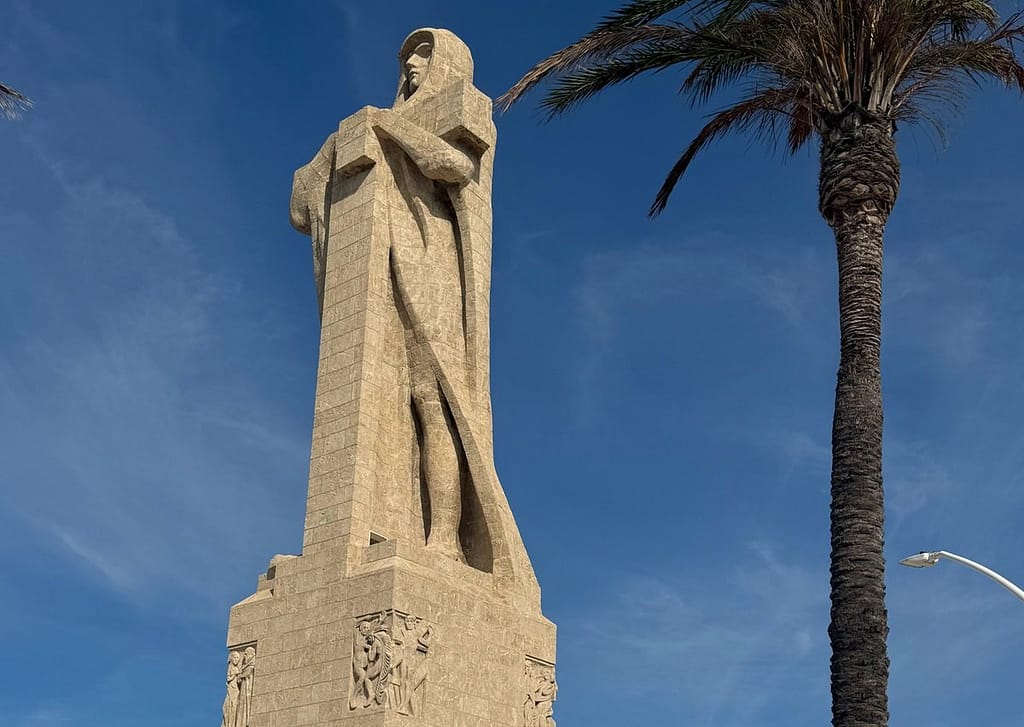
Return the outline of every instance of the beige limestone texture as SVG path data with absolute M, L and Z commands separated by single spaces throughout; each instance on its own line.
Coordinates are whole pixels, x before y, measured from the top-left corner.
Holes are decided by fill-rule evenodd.
M 302 556 L 275 556 L 253 595 L 232 607 L 228 632 L 229 661 L 223 719 L 231 727 L 430 725 L 438 727 L 551 727 L 554 696 L 555 626 L 541 614 L 539 587 L 494 466 L 489 383 L 489 299 L 491 248 L 491 180 L 496 136 L 490 99 L 473 86 L 471 54 L 450 31 L 427 28 L 413 32 L 401 46 L 398 94 L 391 109 L 365 108 L 342 121 L 311 162 L 296 172 L 291 205 L 292 225 L 311 237 L 314 275 L 322 329 Z

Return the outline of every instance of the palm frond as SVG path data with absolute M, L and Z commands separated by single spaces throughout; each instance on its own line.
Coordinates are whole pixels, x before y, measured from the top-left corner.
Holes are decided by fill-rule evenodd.
M 637 44 L 664 40 L 681 29 L 677 24 L 653 24 L 656 20 L 675 10 L 687 9 L 694 15 L 712 14 L 718 21 L 738 15 L 756 0 L 635 0 L 609 14 L 589 33 L 576 42 L 553 54 L 536 65 L 495 101 L 499 109 L 506 110 L 533 88 L 555 74 L 574 70 L 583 63 L 606 59 Z
M 685 47 L 680 43 L 647 43 L 625 54 L 593 66 L 583 66 L 561 77 L 552 88 L 540 105 L 547 110 L 548 119 L 567 111 L 608 87 L 631 79 L 647 71 L 655 71 L 674 66 L 687 60 Z
M 553 74 L 573 69 L 584 62 L 606 58 L 635 44 L 655 40 L 660 33 L 670 30 L 675 26 L 660 25 L 649 27 L 653 22 L 666 14 L 696 1 L 702 4 L 707 0 L 635 0 L 610 14 L 593 30 L 574 43 L 548 57 L 536 65 L 507 91 L 496 100 L 497 107 L 505 111 L 530 90 Z
M 811 107 L 803 99 L 797 98 L 792 104 L 789 129 L 787 137 L 787 149 L 790 154 L 795 154 L 809 142 L 813 136 L 815 129 L 815 115 Z
M 747 73 L 754 71 L 767 60 L 765 50 L 759 43 L 762 29 L 756 17 L 746 19 L 742 27 L 738 24 L 725 32 L 722 26 L 714 25 L 702 28 L 689 40 L 689 53 L 696 60 L 691 71 L 684 80 L 680 91 L 691 96 L 694 105 L 703 104 L 721 88 L 734 82 Z
M 921 122 L 941 132 L 941 118 L 959 105 L 967 87 L 991 79 L 1024 93 L 1024 68 L 1019 50 L 1024 40 L 1024 13 L 1014 13 L 1001 20 L 994 0 L 634 0 L 608 16 L 580 40 L 539 63 L 498 100 L 505 109 L 543 82 L 552 82 L 542 103 L 549 117 L 570 109 L 609 87 L 644 74 L 678 67 L 682 74 L 680 92 L 695 106 L 703 106 L 739 83 L 764 89 L 714 116 L 676 163 L 651 208 L 657 214 L 696 153 L 728 130 L 745 130 L 754 124 L 764 136 L 777 140 L 773 123 L 787 119 L 786 148 L 794 153 L 815 136 L 854 113 L 889 122 Z
M 753 94 L 713 116 L 684 151 L 669 172 L 649 210 L 649 216 L 654 217 L 663 211 L 675 187 L 698 153 L 718 137 L 734 131 L 749 131 L 752 127 L 769 136 L 773 136 L 778 116 L 787 114 L 786 107 L 791 103 L 792 93 L 790 89 L 769 88 Z
M 9 119 L 13 119 L 18 117 L 22 111 L 26 110 L 32 106 L 31 100 L 20 92 L 4 84 L 0 83 L 0 114 Z

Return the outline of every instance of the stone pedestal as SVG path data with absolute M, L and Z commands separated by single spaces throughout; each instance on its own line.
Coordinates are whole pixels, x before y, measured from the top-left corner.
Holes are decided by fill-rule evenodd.
M 359 564 L 346 576 L 337 566 L 342 553 L 325 550 L 310 556 L 275 558 L 254 595 L 232 608 L 227 644 L 234 650 L 255 644 L 257 656 L 249 726 L 255 727 L 423 725 L 438 727 L 527 726 L 527 710 L 538 679 L 533 673 L 554 664 L 555 626 L 541 615 L 520 612 L 495 590 L 492 576 L 419 547 L 386 541 L 363 547 Z M 363 649 L 380 628 L 392 644 L 391 662 L 400 661 L 381 682 L 381 672 L 364 680 L 368 689 L 356 692 Z M 416 620 L 412 629 L 406 629 L 407 615 Z M 385 659 L 382 653 L 367 666 Z
M 472 85 L 472 60 L 463 43 L 447 31 L 426 29 L 413 33 L 402 47 L 400 92 L 392 110 L 365 108 L 343 121 L 311 163 L 297 171 L 292 201 L 292 224 L 311 235 L 322 322 L 318 376 L 302 556 L 274 556 L 255 593 L 231 608 L 227 641 L 229 657 L 222 727 L 364 727 L 397 724 L 413 727 L 553 727 L 555 626 L 541 614 L 539 586 L 493 465 L 489 380 L 490 195 L 495 136 L 490 100 Z M 439 442 L 447 442 L 449 467 L 439 469 L 426 453 Z M 460 504 L 434 513 L 431 492 L 455 498 Z M 438 327 L 445 321 L 458 321 L 457 329 Z

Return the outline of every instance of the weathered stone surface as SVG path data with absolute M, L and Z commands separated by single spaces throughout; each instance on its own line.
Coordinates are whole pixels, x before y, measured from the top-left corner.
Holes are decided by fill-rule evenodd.
M 555 626 L 541 614 L 539 587 L 494 467 L 489 384 L 489 290 L 491 255 L 491 180 L 495 140 L 490 100 L 472 85 L 472 57 L 464 44 L 448 31 L 422 28 L 401 45 L 399 91 L 391 109 L 365 108 L 343 120 L 311 162 L 296 172 L 291 205 L 292 225 L 311 237 L 322 333 L 302 556 L 274 556 L 255 593 L 233 607 L 228 628 L 229 662 L 223 720 L 230 727 L 296 727 L 303 725 L 553 726 Z

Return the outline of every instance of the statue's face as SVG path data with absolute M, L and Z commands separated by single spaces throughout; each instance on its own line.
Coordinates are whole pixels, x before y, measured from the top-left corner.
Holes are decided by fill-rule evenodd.
M 415 91 L 420 87 L 424 80 L 429 69 L 430 62 L 432 51 L 430 44 L 426 43 L 420 43 L 413 51 L 405 61 L 405 68 L 407 83 L 410 93 Z
M 246 647 L 244 654 L 245 661 L 249 662 L 254 660 L 256 653 L 254 647 Z
M 361 636 L 369 636 L 372 631 L 372 623 L 365 621 L 358 624 L 358 630 Z
M 414 616 L 405 616 L 405 623 L 406 629 L 411 630 L 415 629 L 418 622 L 418 618 Z
M 232 664 L 237 666 L 240 663 L 242 655 L 241 652 L 233 651 L 230 655 L 230 660 Z

